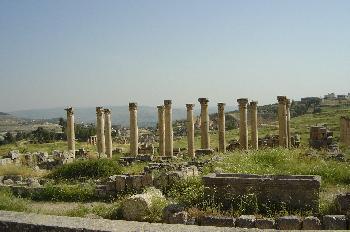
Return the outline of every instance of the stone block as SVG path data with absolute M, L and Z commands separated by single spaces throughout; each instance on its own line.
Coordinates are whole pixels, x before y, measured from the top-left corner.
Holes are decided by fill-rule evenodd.
M 242 215 L 236 219 L 236 227 L 247 228 L 255 228 L 255 223 L 256 219 L 254 215 Z
M 346 213 L 350 212 L 350 193 L 344 193 L 336 196 L 335 203 L 339 212 L 342 214 L 348 214 Z
M 274 229 L 275 227 L 275 223 L 274 219 L 268 218 L 264 218 L 260 219 L 256 219 L 255 224 L 256 228 L 261 229 Z
M 347 228 L 347 220 L 345 215 L 327 215 L 323 216 L 323 228 L 327 230 L 346 230 Z
M 281 217 L 276 220 L 276 228 L 279 230 L 300 230 L 302 226 L 302 221 L 299 217 L 295 216 L 283 216 L 285 217 Z
M 162 214 L 162 215 L 164 222 L 168 223 L 172 223 L 169 221 L 173 220 L 172 218 L 174 214 L 181 212 L 182 212 L 186 209 L 181 205 L 177 204 L 169 204 L 163 209 Z M 176 222 L 175 224 L 177 224 Z
M 208 226 L 225 227 L 235 227 L 235 223 L 236 219 L 232 217 L 214 216 L 203 216 L 199 218 L 199 224 L 202 226 Z
M 210 155 L 214 154 L 214 150 L 212 149 L 199 149 L 195 150 L 195 155 L 197 156 Z
M 142 187 L 148 187 L 153 186 L 153 177 L 152 173 L 144 173 L 146 174 L 142 175 Z
M 173 214 L 169 216 L 168 221 L 169 224 L 186 224 L 188 220 L 188 213 L 185 211 L 180 211 L 182 212 L 178 212 Z
M 321 221 L 316 217 L 312 216 L 311 216 L 304 218 L 302 225 L 302 229 L 305 230 L 318 230 L 322 229 Z
M 116 191 L 119 192 L 125 191 L 126 187 L 126 176 L 124 175 L 118 175 L 115 177 Z
M 142 189 L 142 177 L 144 176 L 140 175 L 136 175 L 132 176 L 132 186 L 133 190 L 134 190 L 138 191 Z

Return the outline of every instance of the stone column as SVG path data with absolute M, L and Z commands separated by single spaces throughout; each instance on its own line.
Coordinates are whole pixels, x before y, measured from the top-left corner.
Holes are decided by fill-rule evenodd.
M 158 122 L 159 140 L 159 155 L 161 156 L 165 156 L 165 128 L 164 111 L 164 106 L 157 106 L 158 110 Z
M 67 114 L 67 123 L 66 130 L 67 136 L 68 150 L 72 152 L 75 156 L 75 138 L 74 121 L 74 112 L 72 107 L 68 107 L 70 108 L 65 109 Z
M 102 107 L 96 107 L 97 122 L 96 125 L 97 143 L 97 152 L 100 154 L 105 154 L 105 143 L 104 126 L 104 111 Z
M 170 100 L 164 100 L 165 113 L 164 118 L 165 116 L 165 155 L 168 156 L 173 156 L 173 136 L 172 117 L 172 107 L 171 109 L 172 101 Z
M 253 149 L 257 150 L 258 148 L 258 129 L 257 112 L 257 101 L 251 101 L 250 104 L 251 122 L 251 144 Z
M 106 152 L 105 152 L 108 158 L 112 158 L 112 145 L 113 145 L 112 141 L 112 137 L 111 132 L 112 134 L 111 114 L 111 110 L 109 109 L 104 109 L 104 113 L 105 127 L 105 146 Z
M 248 99 L 246 98 L 242 98 L 237 100 L 238 104 L 239 102 L 240 119 L 239 126 L 239 132 L 240 140 L 239 138 L 240 147 L 241 149 L 246 150 L 248 149 L 248 136 L 247 117 L 247 109 Z
M 286 96 L 279 96 L 277 97 L 278 103 L 278 111 L 279 129 L 279 145 L 285 148 L 289 147 L 288 146 L 287 126 L 287 110 L 286 103 L 287 105 L 287 100 Z
M 138 134 L 137 115 L 137 103 L 129 103 L 130 121 L 130 155 L 133 156 L 137 156 L 138 154 Z
M 194 140 L 194 123 L 193 110 L 194 104 L 186 104 L 187 112 L 187 133 L 188 151 L 188 155 L 193 158 L 195 157 Z
M 340 142 L 343 143 L 345 142 L 346 126 L 346 120 L 344 116 L 341 116 L 340 119 Z
M 225 153 L 226 151 L 225 134 L 225 112 L 224 114 L 225 103 L 218 103 L 218 128 L 219 144 L 218 151 L 222 153 Z
M 201 106 L 201 148 L 204 149 L 209 149 L 210 147 L 209 128 L 209 119 L 208 108 L 208 104 L 209 100 L 206 98 L 199 98 L 198 101 L 200 102 Z
M 290 109 L 291 105 L 290 99 L 287 99 L 286 102 L 286 111 L 287 119 L 286 123 L 287 131 L 287 147 L 290 148 L 291 148 L 291 138 L 290 121 L 291 117 L 290 113 Z

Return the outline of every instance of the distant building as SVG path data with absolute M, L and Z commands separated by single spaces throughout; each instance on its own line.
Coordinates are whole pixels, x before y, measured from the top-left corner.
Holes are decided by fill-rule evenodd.
M 331 93 L 324 95 L 324 99 L 331 100 L 335 100 L 336 98 L 336 97 L 335 93 Z
M 347 100 L 348 99 L 348 95 L 337 95 L 337 99 L 340 100 Z

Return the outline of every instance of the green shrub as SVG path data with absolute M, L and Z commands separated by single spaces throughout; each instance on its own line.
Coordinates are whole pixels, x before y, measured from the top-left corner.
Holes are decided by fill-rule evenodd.
M 66 164 L 55 169 L 49 174 L 49 178 L 58 179 L 65 179 L 72 180 L 82 178 L 94 178 L 107 177 L 111 175 L 117 174 L 121 174 L 122 168 L 118 163 L 112 160 L 108 159 L 91 159 L 87 160 L 78 160 L 72 163 Z
M 183 179 L 176 182 L 171 186 L 167 193 L 168 196 L 178 203 L 179 203 L 187 207 L 192 207 L 202 205 L 205 200 L 204 197 L 204 186 L 201 180 L 201 178 L 197 177 L 190 177 L 192 178 Z
M 4 189 L 0 190 L 0 210 L 12 211 L 16 211 L 20 212 L 25 211 L 29 208 L 27 207 L 28 203 L 28 200 L 23 199 L 15 197 L 9 189 Z
M 95 186 L 91 184 L 78 184 L 74 185 L 62 184 L 56 185 L 48 184 L 46 185 L 45 185 L 43 190 L 33 193 L 31 197 L 33 200 L 42 201 L 60 201 L 75 202 L 73 201 L 81 202 L 90 201 L 95 199 Z

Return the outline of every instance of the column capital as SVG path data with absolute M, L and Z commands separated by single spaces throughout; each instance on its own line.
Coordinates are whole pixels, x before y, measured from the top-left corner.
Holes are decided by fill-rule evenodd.
M 111 114 L 111 110 L 109 109 L 104 109 L 104 113 L 107 114 L 111 115 L 109 114 Z
M 217 105 L 219 110 L 224 110 L 224 108 L 226 104 L 224 103 L 218 103 Z
M 137 110 L 137 103 L 136 102 L 133 102 L 129 103 L 129 110 Z
M 246 98 L 239 98 L 241 99 L 237 99 L 238 104 L 240 105 L 244 105 L 248 104 L 248 99 Z
M 163 110 L 164 112 L 164 106 L 162 105 L 158 105 L 160 106 L 157 106 L 158 111 L 162 112 Z
M 71 106 L 65 109 L 66 112 L 67 110 L 67 115 L 73 115 L 74 113 L 74 111 L 72 107 Z
M 250 104 L 251 107 L 256 107 L 258 103 L 258 101 L 251 101 Z
M 287 102 L 287 97 L 285 96 L 277 96 L 277 99 L 280 104 L 286 104 Z
M 100 116 L 104 113 L 103 107 L 96 107 L 96 113 L 99 117 Z
M 167 106 L 172 104 L 172 100 L 164 100 L 164 105 Z
M 194 104 L 186 104 L 187 111 L 193 110 L 193 107 L 196 105 Z
M 198 102 L 199 101 L 201 105 L 207 105 L 209 101 L 208 98 L 198 98 Z

